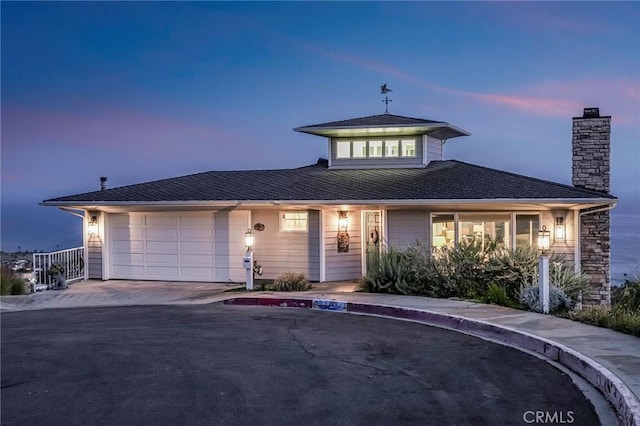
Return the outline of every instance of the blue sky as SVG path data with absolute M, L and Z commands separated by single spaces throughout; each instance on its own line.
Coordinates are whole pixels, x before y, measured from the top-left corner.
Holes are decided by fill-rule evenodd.
M 637 2 L 527 2 L 293 3 L 45 2 L 1 2 L 2 249 L 48 249 L 80 242 L 80 224 L 76 217 L 36 204 L 44 199 L 99 189 L 99 176 L 107 176 L 111 187 L 210 170 L 297 167 L 327 156 L 325 140 L 291 131 L 296 126 L 384 113 L 379 87 L 385 82 L 393 89 L 390 113 L 450 122 L 471 132 L 472 136 L 447 142 L 446 157 L 569 184 L 571 180 L 571 119 L 588 106 L 600 106 L 601 114 L 612 116 L 612 192 L 621 199 L 619 212 L 638 212 L 640 201 L 640 6 Z

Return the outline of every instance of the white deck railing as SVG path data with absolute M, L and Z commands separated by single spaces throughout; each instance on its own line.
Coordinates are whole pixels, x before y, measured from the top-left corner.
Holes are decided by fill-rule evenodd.
M 33 253 L 33 273 L 35 281 L 35 289 L 52 288 L 57 285 L 57 271 L 61 271 L 68 283 L 85 279 L 85 275 L 84 246 L 47 253 Z

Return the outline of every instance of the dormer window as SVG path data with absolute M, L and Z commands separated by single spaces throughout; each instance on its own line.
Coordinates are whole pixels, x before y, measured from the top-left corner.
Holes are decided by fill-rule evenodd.
M 416 144 L 417 142 L 415 138 L 391 139 L 386 139 L 377 138 L 373 139 L 335 139 L 335 158 L 338 159 L 399 158 L 416 158 Z

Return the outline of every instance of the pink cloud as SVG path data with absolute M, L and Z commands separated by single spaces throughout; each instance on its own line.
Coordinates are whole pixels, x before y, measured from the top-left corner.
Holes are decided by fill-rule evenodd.
M 565 117 L 577 114 L 585 106 L 596 106 L 604 100 L 615 99 L 614 103 L 602 106 L 612 109 L 611 114 L 615 114 L 617 123 L 625 125 L 638 124 L 638 106 L 640 102 L 640 87 L 638 82 L 624 77 L 616 78 L 584 79 L 565 81 L 544 82 L 531 86 L 521 87 L 507 93 L 486 93 L 455 89 L 435 84 L 384 63 L 366 58 L 326 50 L 312 43 L 289 39 L 289 41 L 334 60 L 381 73 L 425 89 L 451 95 L 480 103 L 544 117 Z
M 231 136 L 230 132 L 223 129 L 168 117 L 156 116 L 122 108 L 93 106 L 81 111 L 46 110 L 9 105 L 2 108 L 2 129 L 3 149 L 19 150 L 50 146 L 54 144 L 59 147 L 85 147 L 121 149 L 140 148 L 152 149 L 156 152 L 178 146 L 185 140 L 208 141 L 224 140 Z

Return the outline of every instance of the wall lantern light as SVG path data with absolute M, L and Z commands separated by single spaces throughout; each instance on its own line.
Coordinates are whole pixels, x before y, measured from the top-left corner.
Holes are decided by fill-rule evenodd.
M 347 216 L 347 211 L 339 211 L 338 226 L 339 233 L 340 232 L 346 232 L 348 231 L 349 221 L 348 214 Z
M 248 229 L 245 233 L 245 246 L 247 251 L 251 251 L 253 250 L 254 242 L 254 235 L 252 230 Z
M 347 211 L 338 211 L 338 223 L 337 246 L 337 252 L 342 253 L 349 252 L 349 239 L 348 228 L 349 224 L 348 213 Z
M 544 225 L 543 225 L 541 230 L 539 230 L 538 235 L 538 249 L 542 251 L 542 252 L 544 256 L 545 252 L 549 250 L 550 244 L 550 231 L 548 231 Z
M 90 221 L 88 222 L 87 229 L 90 236 L 96 236 L 98 235 L 99 227 L 96 215 L 92 215 Z
M 565 234 L 564 217 L 556 217 L 555 220 L 555 239 L 558 240 L 564 240 L 565 238 Z

